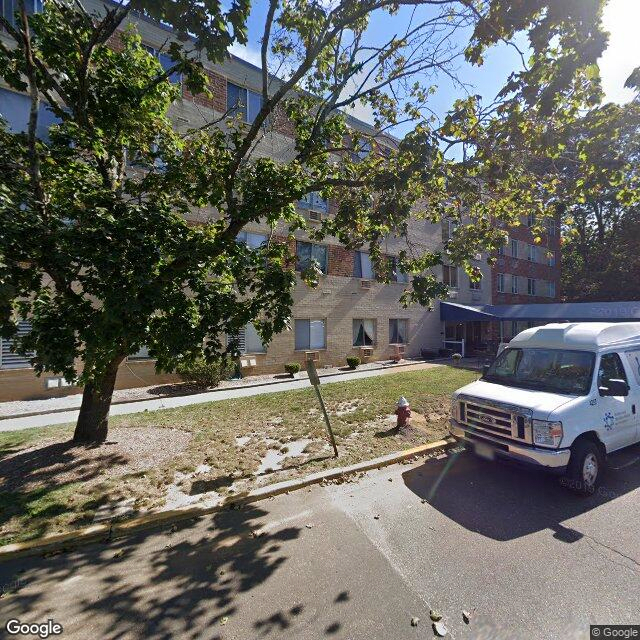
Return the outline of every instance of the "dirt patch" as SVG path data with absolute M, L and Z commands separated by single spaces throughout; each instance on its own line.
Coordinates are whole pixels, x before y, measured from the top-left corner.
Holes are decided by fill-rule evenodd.
M 192 438 L 192 434 L 178 429 L 146 427 L 130 427 L 110 430 L 107 442 L 99 446 L 87 446 L 77 445 L 65 438 L 44 440 L 36 445 L 7 455 L 0 460 L 0 492 L 29 491 L 44 485 L 61 485 L 74 482 L 102 481 L 123 475 L 141 473 L 165 464 L 186 449 Z

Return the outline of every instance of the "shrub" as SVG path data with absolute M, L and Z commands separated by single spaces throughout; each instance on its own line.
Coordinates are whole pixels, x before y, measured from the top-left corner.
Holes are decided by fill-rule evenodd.
M 292 362 L 285 364 L 284 368 L 287 373 L 291 375 L 295 375 L 299 372 L 301 367 L 299 363 L 295 362 Z
M 359 357 L 355 356 L 348 356 L 346 359 L 347 365 L 352 369 L 356 369 L 361 363 L 361 361 Z
M 232 376 L 235 371 L 235 365 L 233 361 L 225 359 L 208 362 L 201 358 L 199 358 L 194 361 L 183 363 L 177 367 L 176 371 L 182 380 L 193 383 L 199 387 L 205 388 L 217 386 L 222 380 L 227 379 Z
M 459 363 L 461 361 L 462 357 L 463 356 L 459 353 L 454 353 L 453 352 L 452 357 L 455 363 Z

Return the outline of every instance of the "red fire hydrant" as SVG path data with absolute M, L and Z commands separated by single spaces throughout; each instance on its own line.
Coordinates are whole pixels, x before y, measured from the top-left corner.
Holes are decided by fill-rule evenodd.
M 406 426 L 408 420 L 411 416 L 411 412 L 409 402 L 404 396 L 399 399 L 395 413 L 397 417 L 397 422 L 396 429 L 400 430 L 399 429 Z

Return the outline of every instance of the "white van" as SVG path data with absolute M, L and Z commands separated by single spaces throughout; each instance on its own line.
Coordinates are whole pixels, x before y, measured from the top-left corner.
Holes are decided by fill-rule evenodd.
M 531 464 L 566 474 L 568 486 L 580 493 L 593 493 L 600 480 L 607 454 L 640 441 L 640 323 L 593 323 L 552 324 L 528 329 L 515 336 L 478 380 L 453 393 L 450 433 L 485 458 L 506 458 Z

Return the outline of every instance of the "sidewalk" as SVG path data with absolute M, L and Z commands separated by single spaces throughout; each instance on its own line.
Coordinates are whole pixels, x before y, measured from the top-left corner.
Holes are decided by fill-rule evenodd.
M 111 406 L 110 415 L 122 415 L 173 408 L 210 402 L 304 388 L 310 386 L 306 374 L 298 379 L 273 380 L 268 382 L 223 388 L 186 395 L 170 396 L 152 399 L 135 401 L 116 402 Z M 61 399 L 74 404 L 67 409 L 54 409 L 50 412 L 33 415 L 18 415 L 0 419 L 0 432 L 5 432 L 72 422 L 77 420 L 82 395 L 78 394 Z M 320 372 L 324 384 L 360 379 L 405 371 L 412 371 L 441 366 L 439 363 L 415 362 L 406 362 L 349 372 L 327 373 Z

